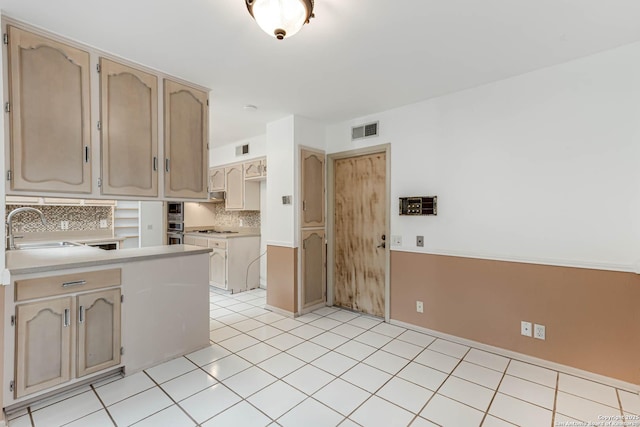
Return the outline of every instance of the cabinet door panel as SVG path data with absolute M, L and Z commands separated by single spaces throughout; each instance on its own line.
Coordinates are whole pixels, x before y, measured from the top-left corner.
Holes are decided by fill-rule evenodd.
M 230 210 L 235 209 L 244 209 L 244 184 L 243 165 L 235 165 L 237 166 L 232 166 L 225 169 L 226 183 L 226 190 L 225 207 Z
M 209 174 L 209 187 L 210 191 L 225 191 L 225 173 L 224 168 L 218 168 L 214 169 L 210 169 Z
M 314 227 L 323 226 L 325 221 L 325 198 L 324 183 L 325 159 L 324 154 L 305 150 L 302 150 L 301 172 L 302 178 L 302 222 L 301 227 Z
M 207 143 L 208 139 L 208 121 L 207 94 L 184 85 L 165 79 L 164 93 L 165 111 L 165 195 L 175 197 L 198 198 L 203 199 L 207 198 L 208 159 Z
M 120 288 L 80 295 L 77 297 L 78 301 L 78 359 L 77 376 L 80 377 L 119 364 L 120 360 Z
M 302 276 L 303 284 L 302 289 L 303 295 L 303 308 L 326 301 L 325 300 L 326 277 L 325 260 L 325 239 L 323 230 L 303 231 L 302 242 Z
M 221 288 L 226 289 L 227 287 L 227 279 L 226 281 L 227 274 L 226 251 L 218 249 L 213 249 L 210 255 L 210 279 L 211 285 Z
M 102 193 L 112 195 L 157 196 L 157 101 L 157 77 L 101 57 L 101 110 L 102 132 L 102 157 L 103 179 Z
M 17 325 L 16 330 L 17 341 L 16 356 L 16 385 L 15 398 L 20 397 L 60 384 L 70 380 L 71 344 L 72 329 L 71 324 L 71 297 L 67 297 L 41 302 L 22 304 L 16 306 Z
M 244 170 L 245 178 L 256 178 L 262 176 L 262 169 L 263 169 L 261 160 L 254 161 L 245 163 Z
M 11 107 L 11 169 L 14 173 L 11 185 L 12 190 L 40 190 L 45 191 L 87 193 L 91 192 L 91 173 L 89 160 L 90 146 L 90 89 L 89 78 L 90 58 L 89 53 L 23 30 L 9 26 L 9 56 Z

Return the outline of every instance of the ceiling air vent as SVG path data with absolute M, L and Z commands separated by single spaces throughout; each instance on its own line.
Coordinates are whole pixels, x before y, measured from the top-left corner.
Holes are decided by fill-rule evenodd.
M 249 154 L 249 144 L 245 144 L 236 147 L 236 156 L 239 156 Z
M 352 140 L 354 140 L 371 137 L 378 136 L 378 122 L 373 122 L 375 123 L 371 123 L 355 127 L 352 127 Z

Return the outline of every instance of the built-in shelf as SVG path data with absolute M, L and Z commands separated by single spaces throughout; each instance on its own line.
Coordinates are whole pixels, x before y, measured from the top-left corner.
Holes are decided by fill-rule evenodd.
M 124 239 L 121 248 L 134 248 L 139 247 L 139 238 L 140 232 L 139 227 L 139 202 L 135 201 L 118 201 L 114 209 L 114 231 L 116 236 Z

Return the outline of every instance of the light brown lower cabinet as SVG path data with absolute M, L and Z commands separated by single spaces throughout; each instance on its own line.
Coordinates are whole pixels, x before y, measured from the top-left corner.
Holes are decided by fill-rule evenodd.
M 108 290 L 84 294 L 77 296 L 78 314 L 78 324 L 77 378 L 120 364 L 120 322 L 121 302 L 120 289 L 110 289 Z
M 16 360 L 16 381 L 15 396 L 19 397 L 49 388 L 71 380 L 71 344 L 72 332 L 71 321 L 72 297 L 64 297 L 46 301 L 21 304 L 16 307 L 16 331 L 17 335 Z
M 303 308 L 324 302 L 326 297 L 326 265 L 325 234 L 324 229 L 319 229 L 315 230 L 302 230 L 302 237 L 301 263 L 302 267 L 302 290 Z
M 121 326 L 121 292 L 119 287 L 91 292 L 34 302 L 28 302 L 16 305 L 16 353 L 15 398 L 22 397 L 113 366 L 120 365 Z M 77 360 L 75 374 L 72 368 L 73 357 Z

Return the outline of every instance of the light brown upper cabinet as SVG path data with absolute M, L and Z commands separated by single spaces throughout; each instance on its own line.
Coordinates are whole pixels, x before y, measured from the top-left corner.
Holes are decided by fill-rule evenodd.
M 320 227 L 324 226 L 325 218 L 325 185 L 324 181 L 325 173 L 325 156 L 323 152 L 302 149 L 301 152 L 301 174 L 302 200 L 301 227 Z
M 165 197 L 207 199 L 208 161 L 208 150 L 207 146 L 208 136 L 208 94 L 186 85 L 165 79 L 164 84 L 164 98 L 165 160 L 164 164 L 165 176 L 165 191 Z
M 158 80 L 156 76 L 101 57 L 100 64 L 102 154 L 102 194 L 109 195 L 142 196 L 158 196 L 158 112 L 157 108 L 158 98 Z
M 244 184 L 243 165 L 239 164 L 225 168 L 226 191 L 225 204 L 225 208 L 228 210 L 239 210 L 244 209 Z
M 236 210 L 255 211 L 260 210 L 260 182 L 248 180 L 244 180 L 245 175 L 246 163 L 244 164 L 238 164 L 227 166 L 225 170 L 226 191 L 225 204 L 225 210 Z
M 88 52 L 8 25 L 9 48 L 8 53 L 9 68 L 11 143 L 10 156 L 11 190 L 76 193 L 91 193 L 91 171 L 89 155 L 91 151 L 90 125 L 90 56 Z
M 245 179 L 251 179 L 249 180 L 257 179 L 261 179 L 266 177 L 266 158 L 258 159 L 253 161 L 245 162 L 244 167 Z
M 209 191 L 213 192 L 220 191 L 226 191 L 225 182 L 225 168 L 211 168 L 209 171 Z

